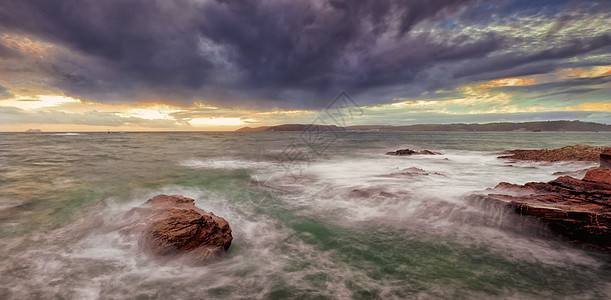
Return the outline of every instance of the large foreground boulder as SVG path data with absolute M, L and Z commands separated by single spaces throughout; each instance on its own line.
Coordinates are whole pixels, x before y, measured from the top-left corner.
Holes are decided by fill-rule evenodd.
M 588 171 L 582 180 L 567 176 L 563 176 L 548 182 L 530 182 L 523 185 L 513 184 L 502 182 L 485 197 L 491 200 L 499 202 L 511 207 L 519 214 L 533 216 L 549 225 L 550 229 L 567 237 L 572 240 L 611 250 L 611 170 L 601 168 Z
M 231 244 L 232 240 L 232 232 L 228 222 L 223 218 L 210 213 L 196 207 L 193 199 L 176 195 L 158 195 L 145 203 L 141 206 L 128 212 L 128 217 L 136 219 L 129 228 L 129 233 L 140 235 L 138 241 L 140 246 L 147 251 L 155 255 L 164 256 L 188 253 L 200 261 L 205 261 L 215 257 L 222 257 Z

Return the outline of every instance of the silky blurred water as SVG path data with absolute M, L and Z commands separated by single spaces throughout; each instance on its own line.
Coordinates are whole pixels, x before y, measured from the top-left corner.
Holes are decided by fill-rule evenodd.
M 343 133 L 313 152 L 299 132 L 187 133 L 120 133 L 42 134 L 0 133 L 0 299 L 195 299 L 206 298 L 239 299 L 267 298 L 372 299 L 406 298 L 499 299 L 603 299 L 611 297 L 611 266 L 608 254 L 569 243 L 550 233 L 543 224 L 524 220 L 506 209 L 467 197 L 505 181 L 521 184 L 530 181 L 548 181 L 559 176 L 553 173 L 582 170 L 597 164 L 586 162 L 535 163 L 497 159 L 498 152 L 509 149 L 554 148 L 578 144 L 611 146 L 611 133 L 548 133 L 544 132 L 476 133 Z M 179 194 L 196 199 L 197 206 L 228 219 L 235 239 L 224 260 L 203 266 L 186 265 L 180 262 L 160 262 L 142 255 L 135 242 L 121 235 L 123 213 L 160 193 Z M 437 156 L 390 157 L 383 153 L 403 148 L 436 150 L 444 154 Z

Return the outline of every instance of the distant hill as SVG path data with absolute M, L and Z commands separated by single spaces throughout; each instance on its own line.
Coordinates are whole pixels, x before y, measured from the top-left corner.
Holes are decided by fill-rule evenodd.
M 611 131 L 611 125 L 590 122 L 574 121 L 544 121 L 542 122 L 519 122 L 513 123 L 509 122 L 489 123 L 481 124 L 473 123 L 469 124 L 465 123 L 445 124 L 425 124 L 398 126 L 384 125 L 365 125 L 342 127 L 338 127 L 334 125 L 313 125 L 322 128 L 329 128 L 333 130 L 358 131 L 380 131 L 384 132 L 395 131 L 457 131 L 461 132 L 480 131 L 591 131 Z M 311 125 L 304 124 L 283 124 L 285 125 L 257 127 L 246 127 L 238 129 L 237 131 L 302 131 Z
M 340 127 L 333 125 L 317 125 L 311 124 L 313 125 L 307 124 L 284 124 L 282 125 L 272 126 L 254 127 L 256 128 L 247 127 L 241 128 L 235 131 L 303 131 L 309 126 L 313 126 L 313 128 L 320 130 L 324 129 L 339 130 L 346 130 L 346 128 Z
M 264 126 L 260 127 L 252 127 L 254 128 L 248 127 L 243 127 L 239 129 L 235 130 L 238 131 L 244 132 L 257 131 L 264 131 L 273 126 Z

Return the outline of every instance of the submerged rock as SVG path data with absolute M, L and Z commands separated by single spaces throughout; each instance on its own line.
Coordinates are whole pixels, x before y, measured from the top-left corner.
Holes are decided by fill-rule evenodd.
M 409 149 L 402 149 L 391 152 L 387 152 L 386 155 L 402 156 L 411 155 L 438 155 L 442 153 L 435 152 L 428 150 L 417 151 Z
M 158 195 L 145 203 L 141 206 L 128 212 L 128 216 L 137 218 L 128 231 L 139 235 L 138 244 L 146 250 L 156 255 L 163 256 L 185 253 L 190 253 L 199 261 L 205 261 L 215 257 L 222 257 L 231 244 L 232 240 L 232 232 L 228 222 L 223 218 L 210 213 L 196 207 L 193 199 L 176 195 Z
M 380 175 L 380 177 L 416 177 L 420 176 L 437 175 L 446 177 L 442 174 L 437 172 L 430 172 L 419 168 L 413 167 L 409 167 L 411 168 L 406 168 L 401 170 L 401 172 L 396 172 L 389 174 L 384 175 Z
M 574 146 L 568 146 L 551 150 L 546 149 L 530 150 L 510 150 L 503 153 L 509 155 L 499 156 L 499 158 L 505 158 L 517 160 L 544 161 L 554 162 L 555 161 L 598 161 L 600 157 L 602 163 L 601 153 L 605 152 L 611 154 L 611 147 L 580 145 L 576 145 Z
M 577 241 L 611 250 L 611 170 L 599 168 L 588 171 L 582 180 L 567 176 L 563 176 L 548 182 L 530 182 L 523 185 L 512 184 L 503 182 L 496 186 L 485 198 L 502 203 L 511 207 L 519 214 L 533 216 L 546 223 L 552 231 L 562 234 L 571 240 Z

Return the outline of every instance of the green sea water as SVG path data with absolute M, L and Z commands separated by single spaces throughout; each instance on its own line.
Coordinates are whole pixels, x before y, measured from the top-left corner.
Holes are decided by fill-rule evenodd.
M 506 209 L 468 197 L 504 181 L 521 184 L 531 181 L 547 181 L 558 177 L 557 172 L 572 172 L 597 165 L 590 162 L 568 162 L 550 163 L 514 162 L 497 158 L 499 152 L 510 149 L 554 148 L 578 144 L 611 146 L 611 133 L 548 133 L 544 132 L 472 133 L 439 132 L 425 133 L 343 133 L 316 139 L 299 132 L 196 132 L 188 133 L 118 133 L 42 134 L 0 133 L 0 299 L 432 299 L 611 299 L 611 260 L 608 254 L 568 243 L 534 220 L 526 221 Z M 143 255 L 136 242 L 120 234 L 126 211 L 161 193 L 178 194 L 196 199 L 196 206 L 228 219 L 235 239 L 224 260 L 202 266 L 194 266 L 177 261 L 161 262 Z M 403 148 L 435 150 L 443 154 L 438 156 L 390 157 L 383 153 Z

